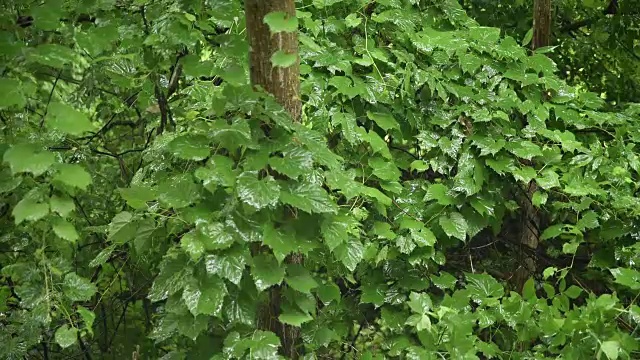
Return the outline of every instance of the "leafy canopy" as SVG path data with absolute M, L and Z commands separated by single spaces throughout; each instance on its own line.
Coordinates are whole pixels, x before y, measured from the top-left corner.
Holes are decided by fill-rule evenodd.
M 304 358 L 339 358 L 347 352 L 364 359 L 402 358 L 439 359 L 519 358 L 610 359 L 637 358 L 640 309 L 635 303 L 640 288 L 638 224 L 638 105 L 622 103 L 614 110 L 598 95 L 567 84 L 558 74 L 556 62 L 541 52 L 531 54 L 513 37 L 472 20 L 456 1 L 299 1 L 296 19 L 272 12 L 264 20 L 272 32 L 299 30 L 303 121 L 295 124 L 273 98 L 250 88 L 243 8 L 240 1 L 11 1 L 0 4 L 0 159 L 0 332 L 0 358 L 62 358 L 104 356 L 179 359 L 277 359 L 279 336 L 255 326 L 270 287 L 281 284 L 280 322 L 301 327 Z M 521 294 L 510 290 L 508 281 L 520 265 L 516 231 L 521 218 L 517 197 L 531 180 L 539 186 L 530 200 L 545 220 L 540 231 L 539 274 L 528 280 Z M 274 52 L 272 65 L 288 67 L 297 55 Z M 284 259 L 293 252 L 305 255 L 304 265 L 288 265 Z

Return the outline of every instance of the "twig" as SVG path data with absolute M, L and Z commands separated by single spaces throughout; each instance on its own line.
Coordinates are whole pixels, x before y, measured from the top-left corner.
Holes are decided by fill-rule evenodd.
M 45 109 L 40 122 L 40 127 L 42 130 L 42 128 L 44 124 L 45 118 L 47 114 L 49 105 L 51 101 L 58 82 L 62 74 L 62 70 L 63 69 L 59 70 L 58 74 L 55 79 L 51 90 L 49 94 L 47 103 L 45 107 Z

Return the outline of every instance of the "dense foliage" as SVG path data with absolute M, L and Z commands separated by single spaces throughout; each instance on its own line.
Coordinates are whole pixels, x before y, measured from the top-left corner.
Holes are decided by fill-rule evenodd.
M 303 114 L 297 123 L 268 95 L 254 91 L 249 82 L 243 3 L 235 0 L 9 1 L 0 4 L 0 196 L 0 359 L 51 358 L 276 359 L 280 339 L 272 332 L 256 328 L 256 318 L 269 288 L 282 283 L 281 322 L 302 327 L 303 358 L 512 359 L 630 359 L 639 357 L 640 245 L 637 226 L 640 216 L 639 180 L 640 106 L 628 97 L 614 107 L 589 87 L 604 92 L 586 70 L 580 86 L 567 85 L 547 52 L 530 52 L 520 41 L 496 28 L 478 25 L 455 0 L 299 0 L 297 20 L 271 13 L 265 20 L 273 31 L 299 31 Z M 542 218 L 539 249 L 527 252 L 513 237 L 522 225 L 521 197 L 532 179 L 539 187 L 530 200 Z M 509 283 L 525 256 L 536 258 L 537 270 L 519 293 Z M 292 60 L 285 54 L 275 54 L 273 66 L 287 66 Z M 283 261 L 291 253 L 305 254 L 304 265 Z M 614 91 L 627 92 L 617 83 L 605 82 Z M 530 16 L 519 10 L 529 28 Z
M 640 60 L 640 7 L 637 1 L 603 0 L 564 0 L 553 2 L 553 51 L 546 54 L 558 63 L 560 73 L 570 84 L 583 87 L 603 95 L 612 103 L 638 102 L 639 97 L 640 71 L 638 65 Z M 531 40 L 532 16 L 531 8 L 534 0 L 520 0 L 509 2 L 478 0 L 459 0 L 471 16 L 483 25 L 499 27 L 515 38 L 527 42 Z

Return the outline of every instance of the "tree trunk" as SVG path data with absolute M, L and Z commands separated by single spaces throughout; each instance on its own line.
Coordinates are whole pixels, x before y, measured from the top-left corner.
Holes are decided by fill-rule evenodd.
M 533 34 L 532 48 L 535 49 L 542 47 L 549 46 L 551 37 L 551 0 L 534 0 Z
M 536 270 L 536 265 L 535 258 L 528 254 L 528 249 L 533 250 L 537 250 L 539 241 L 541 219 L 537 209 L 532 203 L 532 199 L 534 194 L 538 188 L 534 179 L 523 190 L 520 203 L 521 211 L 521 219 L 519 241 L 521 247 L 520 256 L 520 266 L 516 271 L 514 275 L 514 285 L 518 292 L 522 292 L 525 283 Z M 550 45 L 551 27 L 551 0 L 534 0 L 533 37 L 532 46 L 533 50 Z M 529 165 L 534 165 L 532 161 Z
M 289 17 L 295 17 L 296 10 L 294 0 L 245 0 L 245 8 L 246 24 L 250 49 L 250 76 L 252 85 L 261 87 L 267 92 L 272 94 L 275 98 L 290 114 L 294 121 L 299 121 L 301 115 L 299 58 L 289 67 L 274 67 L 271 62 L 271 56 L 280 49 L 288 54 L 298 54 L 298 39 L 297 32 L 279 32 L 272 34 L 269 27 L 264 21 L 264 17 L 271 12 L 284 12 Z M 268 300 L 259 308 L 257 322 L 258 328 L 276 333 L 281 341 L 281 354 L 292 359 L 298 359 L 301 341 L 299 328 L 281 323 L 278 319 L 281 309 L 281 286 L 275 286 L 268 290 Z M 299 254 L 294 254 L 285 260 L 289 263 L 302 263 L 303 257 Z
M 298 54 L 298 39 L 297 32 L 280 32 L 272 35 L 268 26 L 263 20 L 266 15 L 271 12 L 285 12 L 288 16 L 295 17 L 295 7 L 294 0 L 245 0 L 246 23 L 250 47 L 251 84 L 260 86 L 273 95 L 276 99 L 291 115 L 295 121 L 299 121 L 301 112 L 301 103 L 299 95 L 300 87 L 300 71 L 299 60 L 294 64 L 286 68 L 272 66 L 271 57 L 277 50 L 282 50 L 289 54 Z

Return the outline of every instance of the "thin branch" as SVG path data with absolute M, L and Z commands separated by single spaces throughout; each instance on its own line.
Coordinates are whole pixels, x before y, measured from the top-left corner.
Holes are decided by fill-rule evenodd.
M 57 86 L 58 81 L 59 81 L 62 74 L 62 68 L 58 73 L 55 79 L 51 90 L 49 94 L 47 103 L 45 107 L 44 113 L 42 114 L 42 118 L 40 122 L 40 128 L 42 129 L 48 110 L 48 108 L 52 99 L 55 90 Z
M 112 344 L 116 337 L 118 329 L 124 318 L 129 304 L 129 302 L 125 302 L 123 308 L 123 310 L 113 331 L 113 334 L 107 345 L 107 348 L 110 348 Z

